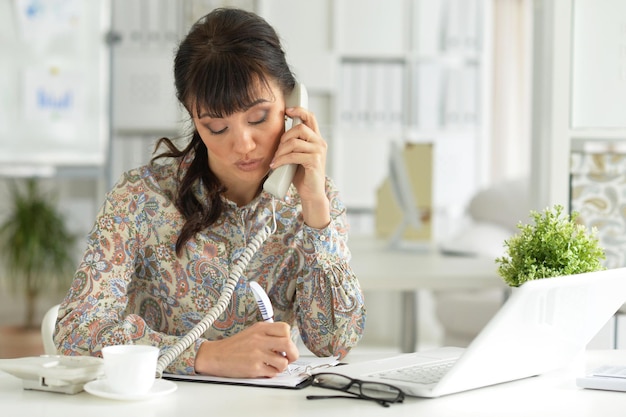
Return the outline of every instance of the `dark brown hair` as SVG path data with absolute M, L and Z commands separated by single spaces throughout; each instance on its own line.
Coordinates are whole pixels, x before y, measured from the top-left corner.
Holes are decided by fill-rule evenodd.
M 238 9 L 218 8 L 196 22 L 179 46 L 174 63 L 174 77 L 178 99 L 191 115 L 206 112 L 213 117 L 223 117 L 248 108 L 257 98 L 259 81 L 266 88 L 273 79 L 285 94 L 291 93 L 295 85 L 295 79 L 288 65 L 277 33 L 264 19 L 253 13 Z M 195 128 L 185 149 L 179 149 L 169 138 L 162 138 L 156 143 L 155 152 L 162 144 L 167 149 L 153 157 L 151 164 L 162 158 L 174 158 L 178 159 L 180 175 L 182 161 L 192 156 L 191 164 L 180 180 L 180 184 L 174 199 L 176 205 L 185 218 L 185 223 L 176 243 L 176 252 L 180 257 L 184 245 L 193 235 L 217 221 L 223 209 L 220 193 L 224 192 L 224 187 L 209 169 L 207 149 Z M 209 196 L 208 202 L 199 202 L 193 192 L 193 186 L 200 180 Z

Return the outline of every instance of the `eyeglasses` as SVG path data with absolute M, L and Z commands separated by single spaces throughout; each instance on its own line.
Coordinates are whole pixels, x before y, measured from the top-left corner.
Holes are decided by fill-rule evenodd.
M 344 398 L 371 400 L 376 402 L 385 407 L 389 407 L 390 403 L 402 402 L 405 396 L 402 390 L 392 385 L 376 382 L 363 381 L 338 374 L 330 373 L 319 373 L 312 376 L 312 386 L 336 390 L 352 394 L 351 396 L 345 395 L 309 395 L 305 398 L 312 400 L 317 399 Z

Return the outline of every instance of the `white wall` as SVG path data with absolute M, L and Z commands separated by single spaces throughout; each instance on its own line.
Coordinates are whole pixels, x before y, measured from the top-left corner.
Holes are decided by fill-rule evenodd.
M 555 204 L 569 205 L 569 189 L 570 155 L 573 140 L 626 140 L 626 112 L 625 108 L 626 74 L 626 21 L 623 16 L 626 3 L 620 0 L 559 0 L 551 1 L 533 0 L 534 6 L 533 101 L 532 134 L 533 140 L 532 163 L 532 187 L 534 206 L 540 208 Z

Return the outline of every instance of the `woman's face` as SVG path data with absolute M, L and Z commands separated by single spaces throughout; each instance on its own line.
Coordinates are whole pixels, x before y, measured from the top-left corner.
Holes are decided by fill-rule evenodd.
M 281 136 L 284 131 L 284 100 L 282 92 L 275 82 L 270 81 L 269 88 L 258 88 L 257 98 L 249 108 L 222 118 L 211 117 L 206 113 L 194 114 L 193 119 L 195 127 L 208 150 L 210 169 L 227 188 L 226 197 L 239 204 L 247 204 L 258 193 L 261 182 L 270 170 L 269 165 L 273 158 Z

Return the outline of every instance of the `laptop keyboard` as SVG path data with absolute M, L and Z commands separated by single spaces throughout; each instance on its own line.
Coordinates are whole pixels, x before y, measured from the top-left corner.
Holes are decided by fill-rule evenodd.
M 379 372 L 368 376 L 401 381 L 413 382 L 423 384 L 430 384 L 438 382 L 447 372 L 457 360 L 448 360 L 450 361 L 439 362 L 428 364 L 423 364 Z

